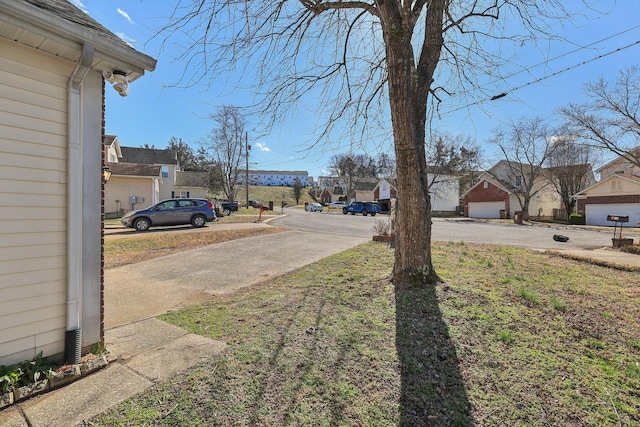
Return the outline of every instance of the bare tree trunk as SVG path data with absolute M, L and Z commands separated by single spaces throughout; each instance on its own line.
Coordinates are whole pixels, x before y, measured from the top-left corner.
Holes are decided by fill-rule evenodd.
M 441 40 L 435 40 L 437 51 L 423 49 L 422 56 L 416 67 L 411 42 L 412 31 L 405 31 L 407 22 L 396 2 L 380 2 L 381 18 L 384 22 L 382 26 L 385 38 L 388 73 L 388 84 L 397 168 L 397 185 L 398 193 L 395 261 L 393 272 L 394 287 L 398 290 L 418 286 L 435 285 L 439 279 L 432 265 L 431 242 L 431 205 L 429 195 L 425 143 L 426 100 L 441 47 Z M 431 20 L 437 14 L 438 10 L 436 3 L 442 5 L 442 0 L 436 0 L 429 7 Z M 436 25 L 436 29 L 442 27 L 442 15 Z M 423 55 L 436 55 L 430 58 Z M 431 7 L 435 9 L 432 16 Z M 424 45 L 430 45 L 428 40 Z

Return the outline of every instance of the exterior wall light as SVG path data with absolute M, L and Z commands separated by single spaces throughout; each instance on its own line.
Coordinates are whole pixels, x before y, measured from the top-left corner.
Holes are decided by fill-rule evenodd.
M 103 184 L 105 184 L 110 180 L 112 173 L 111 169 L 107 166 L 105 166 L 107 165 L 103 166 L 102 180 Z

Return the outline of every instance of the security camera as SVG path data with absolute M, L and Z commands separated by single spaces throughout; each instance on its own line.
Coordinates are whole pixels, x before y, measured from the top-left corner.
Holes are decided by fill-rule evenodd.
M 113 88 L 118 92 L 120 96 L 124 97 L 128 95 L 129 89 L 128 83 L 124 82 L 125 83 L 117 83 L 113 85 Z
M 128 80 L 126 74 L 125 74 L 122 72 L 115 71 L 114 70 L 113 75 L 114 82 L 119 83 L 128 84 Z
M 113 88 L 123 97 L 127 96 L 129 91 L 128 86 L 128 79 L 125 72 L 117 70 L 110 71 L 106 69 L 103 73 L 103 78 L 107 81 L 113 84 Z

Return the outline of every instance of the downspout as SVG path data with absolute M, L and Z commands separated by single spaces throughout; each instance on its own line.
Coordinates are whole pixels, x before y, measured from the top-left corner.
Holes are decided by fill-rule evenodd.
M 82 340 L 81 330 L 82 322 L 82 307 L 81 302 L 82 288 L 83 198 L 83 119 L 81 90 L 83 81 L 91 67 L 94 55 L 94 46 L 84 41 L 81 55 L 75 68 L 68 81 L 67 96 L 68 100 L 67 123 L 68 142 L 67 149 L 67 288 L 66 323 L 64 360 L 69 363 L 78 364 L 81 356 Z

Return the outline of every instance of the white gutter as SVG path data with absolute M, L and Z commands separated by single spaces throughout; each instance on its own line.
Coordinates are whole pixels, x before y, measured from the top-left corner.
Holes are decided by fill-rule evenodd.
M 82 82 L 90 69 L 94 56 L 94 46 L 86 42 L 82 45 L 82 53 L 75 68 L 68 81 L 67 95 L 68 99 L 67 124 L 68 141 L 67 150 L 67 293 L 66 314 L 65 361 L 76 364 L 80 362 L 81 344 L 82 308 L 81 304 L 82 288 L 83 196 L 83 189 L 82 185 L 83 177 L 83 141 Z

